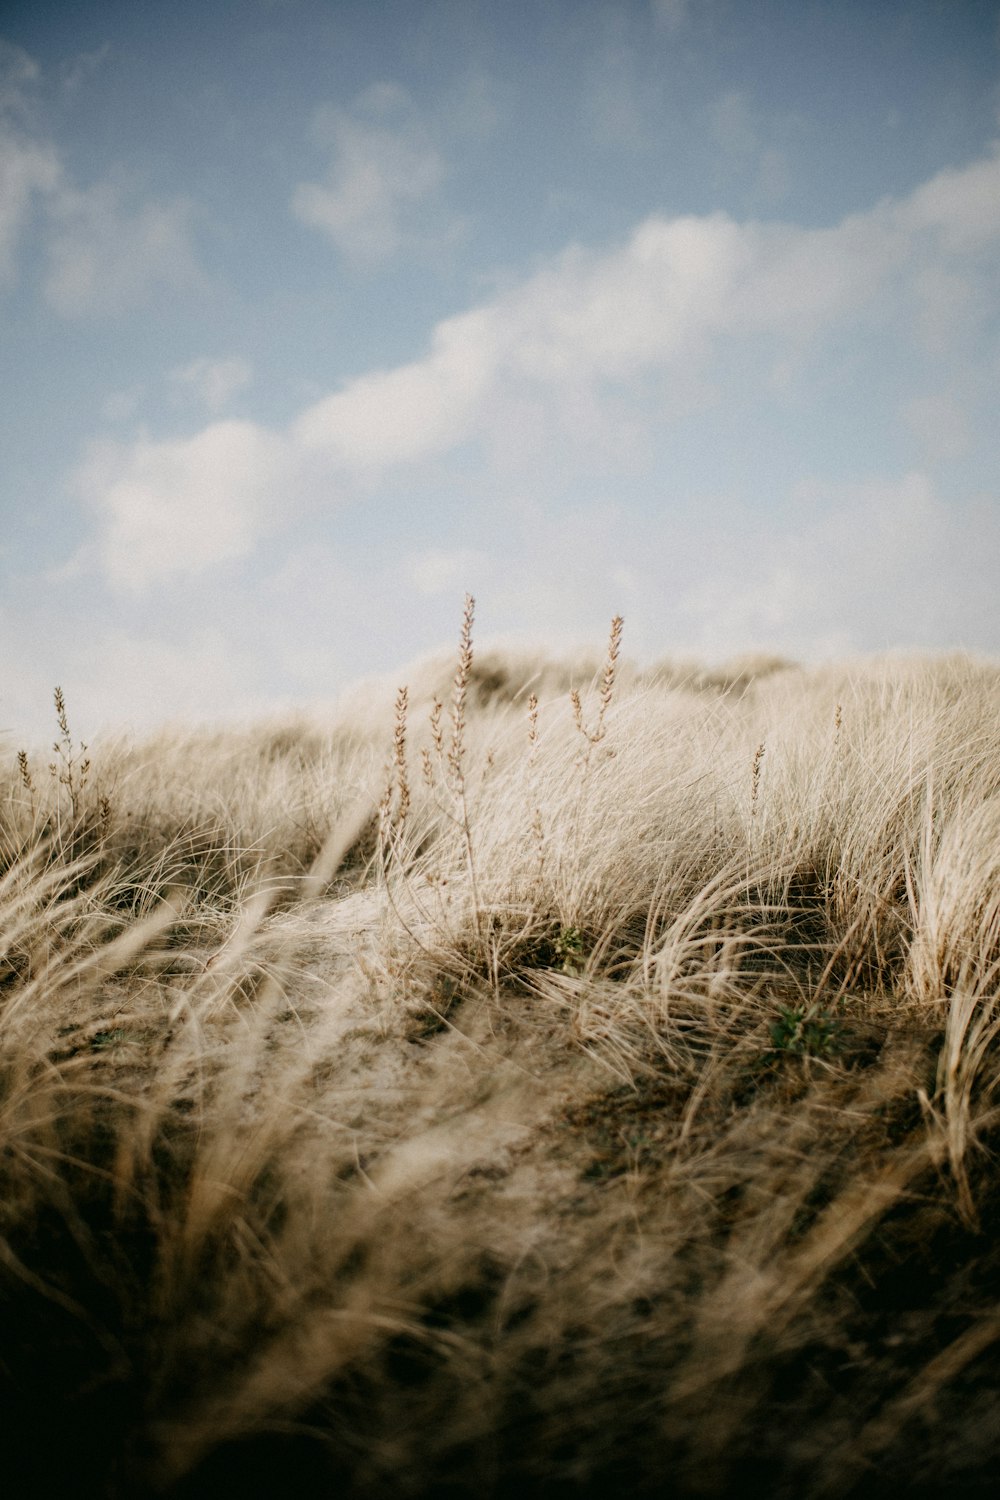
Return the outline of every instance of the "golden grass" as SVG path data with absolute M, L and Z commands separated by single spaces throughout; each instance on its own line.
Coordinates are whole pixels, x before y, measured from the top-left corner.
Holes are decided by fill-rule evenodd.
M 997 1136 L 1000 1027 L 1000 668 L 964 659 L 878 661 L 806 671 L 769 660 L 718 670 L 629 667 L 616 618 L 603 664 L 474 653 L 474 603 L 466 599 L 457 665 L 424 664 L 394 699 L 323 726 L 302 721 L 246 733 L 165 735 L 144 745 L 77 746 L 59 693 L 55 761 L 13 754 L 0 789 L 0 1457 L 13 1494 L 150 1495 L 767 1495 L 985 1494 L 1000 1455 Z

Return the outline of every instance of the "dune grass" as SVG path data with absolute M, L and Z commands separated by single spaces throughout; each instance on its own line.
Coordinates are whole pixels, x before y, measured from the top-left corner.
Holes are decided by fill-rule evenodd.
M 808 671 L 765 659 L 722 670 L 629 667 L 616 619 L 603 663 L 476 654 L 468 599 L 456 663 L 417 668 L 394 702 L 362 703 L 339 720 L 81 747 L 59 694 L 54 757 L 11 753 L 0 789 L 0 1464 L 16 1495 L 152 1496 L 711 1495 L 987 1494 L 1000 1456 L 998 1037 L 1000 1030 L 1000 668 L 966 659 L 874 661 Z

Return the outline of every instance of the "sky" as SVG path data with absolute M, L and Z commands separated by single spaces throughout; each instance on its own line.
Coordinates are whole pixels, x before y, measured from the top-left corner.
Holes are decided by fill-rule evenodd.
M 891 650 L 1000 654 L 1000 4 L 995 0 L 226 0 L 0 2 L 0 728 L 11 745 L 52 733 L 52 687 L 62 685 L 79 735 L 185 720 L 229 721 L 331 704 L 358 677 L 403 677 L 407 662 L 457 641 L 465 592 L 477 597 L 476 641 L 602 649 L 612 614 L 625 616 L 625 651 L 642 661 L 772 651 L 806 662 Z

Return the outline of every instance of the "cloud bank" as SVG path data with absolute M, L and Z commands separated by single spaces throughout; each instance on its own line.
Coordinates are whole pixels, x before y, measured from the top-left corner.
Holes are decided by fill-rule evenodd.
M 143 587 L 246 554 L 311 495 L 337 499 L 361 481 L 367 493 L 393 473 L 434 460 L 473 442 L 531 463 L 530 427 L 586 449 L 605 420 L 640 430 L 652 407 L 660 423 L 679 416 L 700 371 L 704 382 L 697 400 L 712 400 L 713 360 L 745 339 L 765 340 L 756 369 L 778 376 L 788 356 L 860 316 L 876 315 L 903 342 L 940 318 L 939 288 L 995 303 L 996 246 L 1000 236 L 1000 151 L 962 168 L 940 173 L 906 198 L 885 200 L 828 228 L 810 229 L 779 222 L 738 222 L 726 214 L 647 218 L 618 246 L 598 252 L 574 246 L 498 297 L 437 324 L 425 355 L 409 363 L 364 374 L 307 407 L 281 432 L 249 422 L 214 423 L 192 437 L 95 449 L 77 475 L 77 489 L 98 519 L 100 553 L 107 575 L 118 586 Z M 941 403 L 932 415 L 939 447 L 962 443 L 960 425 Z

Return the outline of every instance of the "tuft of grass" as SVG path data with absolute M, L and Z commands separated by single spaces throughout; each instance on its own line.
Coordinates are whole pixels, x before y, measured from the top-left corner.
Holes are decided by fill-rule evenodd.
M 836 1054 L 842 1028 L 837 1019 L 824 1010 L 809 1006 L 780 1006 L 776 1020 L 772 1022 L 769 1031 L 773 1051 L 803 1057 L 828 1058 Z

